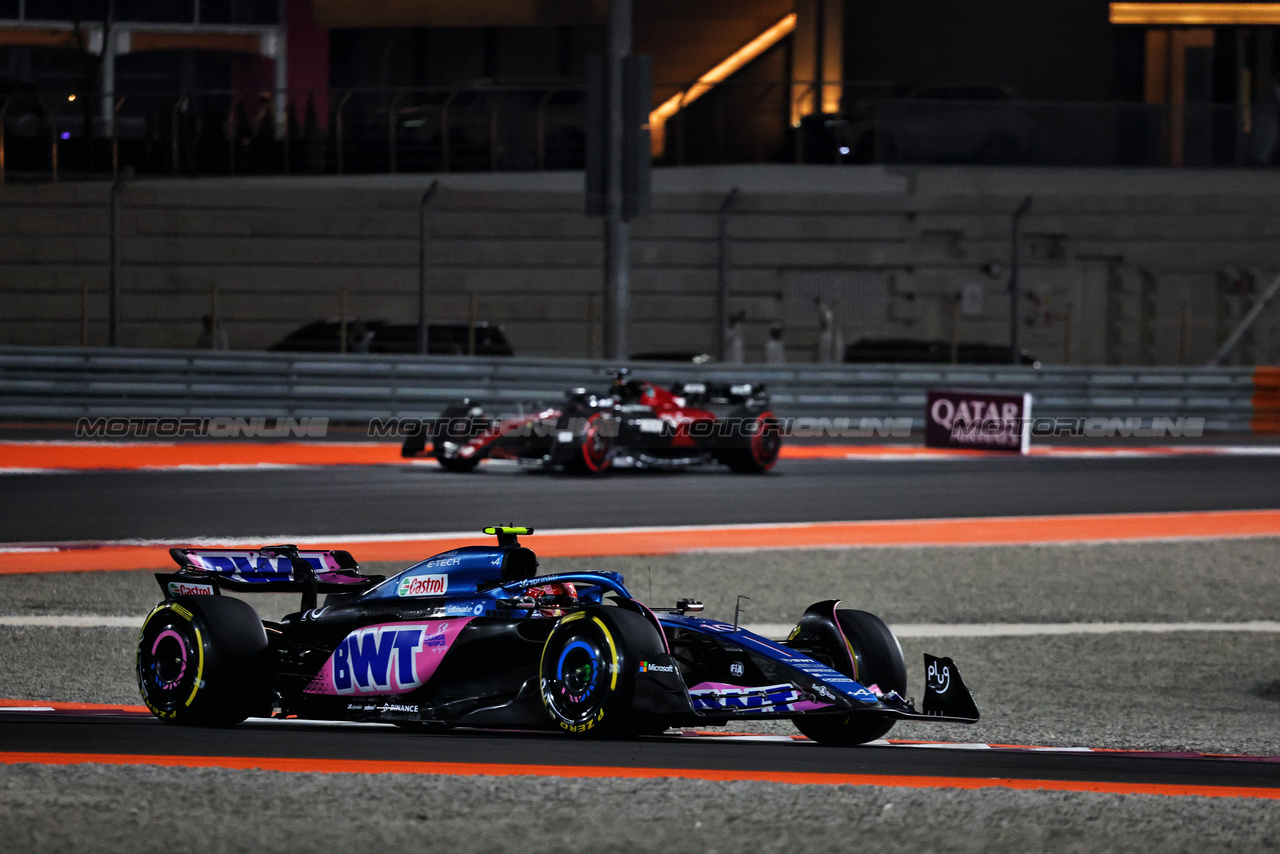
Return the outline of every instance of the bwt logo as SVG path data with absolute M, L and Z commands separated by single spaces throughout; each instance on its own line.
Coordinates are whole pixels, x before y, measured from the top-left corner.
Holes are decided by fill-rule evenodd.
M 245 576 L 290 576 L 293 570 L 291 559 L 283 556 L 267 557 L 244 555 L 199 553 L 192 555 L 209 571 L 225 574 Z M 322 571 L 324 567 L 319 559 L 311 558 L 303 558 L 315 571 Z
M 338 694 L 350 694 L 374 690 L 393 691 L 393 677 L 398 690 L 412 689 L 421 684 L 417 674 L 416 655 L 423 647 L 423 629 L 384 627 L 358 630 L 343 640 L 332 654 L 334 688 Z
M 421 575 L 409 577 L 402 579 L 397 590 L 397 595 L 403 597 L 438 596 L 444 594 L 448 586 L 448 574 L 439 574 L 437 575 Z
M 793 704 L 801 699 L 799 692 L 791 685 L 783 684 L 758 688 L 690 690 L 694 711 L 720 711 L 757 712 L 790 711 Z

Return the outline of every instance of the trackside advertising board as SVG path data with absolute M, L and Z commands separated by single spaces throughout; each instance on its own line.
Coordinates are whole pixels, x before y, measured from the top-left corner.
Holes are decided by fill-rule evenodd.
M 1015 395 L 947 390 L 928 390 L 924 444 L 929 447 L 1027 453 L 1030 445 L 1032 394 Z

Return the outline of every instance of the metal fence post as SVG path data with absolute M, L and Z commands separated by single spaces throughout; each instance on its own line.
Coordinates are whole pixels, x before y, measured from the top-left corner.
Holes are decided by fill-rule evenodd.
M 491 99 L 490 104 L 490 171 L 494 172 L 498 171 L 498 162 L 499 158 L 498 145 L 498 107 L 496 102 Z
M 631 54 L 633 34 L 633 0 L 610 0 L 605 69 L 606 96 L 604 113 L 606 149 L 606 198 L 604 222 L 604 291 L 605 295 L 604 356 L 614 359 L 629 359 L 630 271 L 630 224 L 624 213 L 623 183 L 625 171 L 622 160 L 626 130 L 625 125 L 623 68 L 627 57 Z
M 184 105 L 187 97 L 185 91 L 176 100 L 171 111 L 171 162 L 173 175 L 180 174 L 180 155 L 179 122 L 178 114 Z
M 418 287 L 418 333 L 419 353 L 426 356 L 429 352 L 429 333 L 427 307 L 428 281 L 428 208 L 438 191 L 439 181 L 434 179 L 421 198 L 419 204 L 419 264 Z
M 6 177 L 6 166 L 5 115 L 11 103 L 7 97 L 0 106 L 0 184 L 4 184 Z
M 353 93 L 347 92 L 340 99 L 335 109 L 335 150 L 336 170 L 337 174 L 343 174 L 345 167 L 345 159 L 344 114 L 345 106 Z
M 449 108 L 455 97 L 459 94 L 459 90 L 452 90 L 446 98 L 441 107 L 441 114 L 442 164 L 442 172 L 450 172 L 451 162 L 450 128 L 449 121 Z
M 119 316 L 120 308 L 120 273 L 121 269 L 120 212 L 121 204 L 120 195 L 125 185 L 133 176 L 133 168 L 127 165 L 112 185 L 109 198 L 109 282 L 108 305 L 108 346 L 114 347 L 118 345 Z
M 118 114 L 127 96 L 122 96 L 114 102 L 112 113 L 111 142 L 112 174 L 114 178 L 119 175 L 119 127 Z
M 288 92 L 283 92 L 277 96 L 284 104 L 282 126 L 276 133 L 282 144 L 282 172 L 287 175 L 290 171 L 290 150 L 291 136 L 289 132 L 290 118 L 292 111 L 288 102 Z
M 546 140 L 546 107 L 551 97 L 555 94 L 554 90 L 546 92 L 539 102 L 537 117 L 537 143 L 536 148 L 537 170 L 542 172 L 545 168 Z
M 718 253 L 716 310 L 717 316 L 717 348 L 718 358 L 722 363 L 725 359 L 728 333 L 728 295 L 729 249 L 730 239 L 728 231 L 728 219 L 729 211 L 739 195 L 739 188 L 735 186 L 724 198 L 718 212 Z
M 235 151 L 237 139 L 238 125 L 236 114 L 236 108 L 239 102 L 238 96 L 232 96 L 227 113 L 228 163 L 228 175 L 235 175 Z
M 59 169 L 58 156 L 58 148 L 59 136 L 57 127 L 56 110 L 49 110 L 50 130 L 51 158 L 51 181 L 55 184 L 58 180 L 58 173 Z
M 1009 286 L 1010 302 L 1010 363 L 1016 365 L 1020 364 L 1020 323 L 1019 248 L 1020 224 L 1032 203 L 1032 197 L 1028 195 L 1021 202 L 1013 215 L 1011 223 L 1011 257 Z
M 389 172 L 394 174 L 397 170 L 397 113 L 398 105 L 402 97 L 402 93 L 397 93 L 393 99 L 388 109 L 388 138 Z

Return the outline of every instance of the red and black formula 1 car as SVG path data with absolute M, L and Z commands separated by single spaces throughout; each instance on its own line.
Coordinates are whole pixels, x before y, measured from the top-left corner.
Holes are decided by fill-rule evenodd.
M 532 529 L 493 526 L 498 543 L 460 547 L 430 557 L 389 578 L 362 575 L 349 552 L 283 545 L 254 550 L 173 548 L 179 571 L 156 576 L 166 597 L 146 617 L 138 640 L 137 675 L 143 699 L 156 717 L 173 724 L 232 725 L 253 716 L 385 722 L 419 730 L 463 726 L 556 730 L 572 736 L 657 734 L 670 727 L 720 726 L 743 719 L 786 719 L 820 743 L 852 746 L 883 737 L 899 720 L 974 723 L 980 714 L 952 659 L 926 656 L 922 708 L 907 698 L 907 671 L 901 647 L 889 628 L 870 612 L 841 609 L 835 599 L 809 606 L 785 641 L 768 639 L 732 623 L 700 618 L 701 604 L 684 598 L 668 609 L 645 605 L 630 595 L 617 572 L 586 572 L 540 575 L 535 554 L 517 540 Z M 222 592 L 301 591 L 301 611 L 263 622 L 246 600 L 225 596 Z
M 580 387 L 569 391 L 563 404 L 497 420 L 487 419 L 483 408 L 466 400 L 447 408 L 440 418 L 407 436 L 402 446 L 402 457 L 433 455 L 447 471 L 470 472 L 486 457 L 514 459 L 527 466 L 593 474 L 612 468 L 672 469 L 717 462 L 739 473 L 763 473 L 775 466 L 781 446 L 781 424 L 769 409 L 769 396 L 762 385 L 688 382 L 664 388 L 630 377 L 625 369 L 617 371 L 610 391 L 604 395 Z

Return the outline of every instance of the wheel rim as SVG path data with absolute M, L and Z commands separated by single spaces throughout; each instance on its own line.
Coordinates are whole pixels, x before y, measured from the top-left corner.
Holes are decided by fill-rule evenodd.
M 560 716 L 572 723 L 580 723 L 590 720 L 599 712 L 601 704 L 602 671 L 603 651 L 595 640 L 579 637 L 565 645 L 558 658 L 553 683 L 546 694 Z
M 757 464 L 764 468 L 770 468 L 775 464 L 780 452 L 781 438 L 777 423 L 771 414 L 764 414 L 757 419 L 758 428 L 752 437 L 751 444 L 752 455 Z
M 138 661 L 138 679 L 143 698 L 154 711 L 171 712 L 188 702 L 193 695 L 199 672 L 198 650 L 184 629 L 189 628 L 165 619 L 147 626 L 140 641 Z
M 180 685 L 187 668 L 188 657 L 186 646 L 179 634 L 174 629 L 169 628 L 159 634 L 151 647 L 151 680 L 161 691 L 171 691 Z
M 584 641 L 578 640 L 566 646 L 561 655 L 557 665 L 557 681 L 561 684 L 562 695 L 572 703 L 579 704 L 585 703 L 594 691 L 599 674 L 599 657 L 598 650 Z
M 609 441 L 599 430 L 599 414 L 591 417 L 584 431 L 582 446 L 583 462 L 589 470 L 594 472 L 599 471 L 606 465 L 609 449 Z

